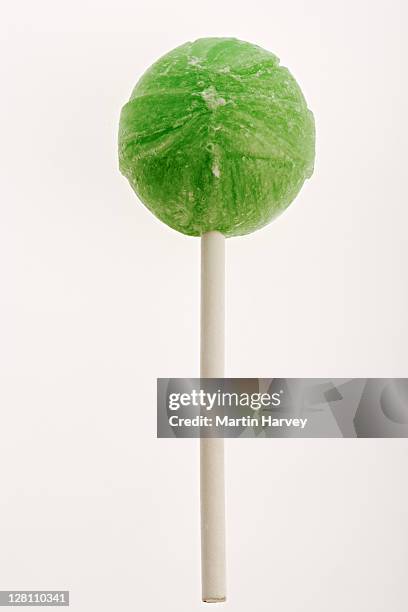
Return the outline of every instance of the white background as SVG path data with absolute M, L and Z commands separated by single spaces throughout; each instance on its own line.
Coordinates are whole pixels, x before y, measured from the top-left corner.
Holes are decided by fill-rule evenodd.
M 407 90 L 404 78 L 407 22 L 403 0 L 240 2 L 214 0 L 198 3 L 135 0 L 54 2 L 2 2 L 1 30 L 0 167 L 1 228 L 0 535 L 0 589 L 70 589 L 73 612 L 128 610 L 189 612 L 200 609 L 199 560 L 198 442 L 155 439 L 155 377 L 197 376 L 199 368 L 199 240 L 179 235 L 156 220 L 138 201 L 117 168 L 117 129 L 120 110 L 140 74 L 159 56 L 183 42 L 203 36 L 233 36 L 259 44 L 277 54 L 299 82 L 317 121 L 317 157 L 315 173 L 290 209 L 272 225 L 248 237 L 227 241 L 227 375 L 236 377 L 311 376 L 407 376 L 407 208 L 406 193 Z M 227 481 L 229 610 L 296 612 L 403 612 L 408 608 L 407 440 L 235 440 L 227 442 Z

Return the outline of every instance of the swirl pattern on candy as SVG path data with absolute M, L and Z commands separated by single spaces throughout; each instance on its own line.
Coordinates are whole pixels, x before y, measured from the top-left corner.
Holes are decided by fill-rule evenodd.
M 299 87 L 287 69 L 281 66 L 275 55 L 255 45 L 232 38 L 204 38 L 178 47 L 154 63 L 139 80 L 121 114 L 119 133 L 119 151 L 120 169 L 144 204 L 162 221 L 179 232 L 194 236 L 201 236 L 210 231 L 219 231 L 226 237 L 248 234 L 266 225 L 292 202 L 305 181 L 313 172 L 315 141 L 314 121 Z

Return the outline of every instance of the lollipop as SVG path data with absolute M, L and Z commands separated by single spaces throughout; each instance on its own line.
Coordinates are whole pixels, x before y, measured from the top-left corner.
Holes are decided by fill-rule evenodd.
M 232 38 L 205 38 L 178 47 L 154 63 L 139 80 L 121 114 L 119 134 L 119 151 L 120 169 L 140 199 L 152 213 L 170 227 L 184 234 L 201 237 L 201 377 L 224 377 L 224 262 L 225 238 L 251 233 L 267 224 L 291 203 L 313 170 L 315 133 L 313 117 L 295 80 L 273 54 L 257 46 Z M 200 440 L 201 475 L 202 591 L 203 601 L 225 601 L 224 453 L 223 439 Z

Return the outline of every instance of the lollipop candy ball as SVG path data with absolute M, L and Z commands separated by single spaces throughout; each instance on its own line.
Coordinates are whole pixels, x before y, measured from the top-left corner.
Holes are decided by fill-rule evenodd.
M 281 66 L 277 57 L 258 46 L 230 38 L 207 38 L 184 44 L 164 56 L 151 66 L 138 82 L 121 114 L 119 134 L 119 151 L 120 169 L 146 207 L 167 225 L 187 235 L 200 236 L 211 230 L 217 230 L 227 236 L 248 234 L 267 224 L 291 203 L 313 170 L 315 133 L 313 115 L 308 109 L 301 90 L 287 69 Z

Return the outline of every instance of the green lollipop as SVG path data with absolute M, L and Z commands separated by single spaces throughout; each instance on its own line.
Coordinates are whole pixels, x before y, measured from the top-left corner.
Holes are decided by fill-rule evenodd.
M 254 45 L 231 38 L 207 38 L 184 44 L 161 58 L 142 76 L 122 110 L 119 133 L 119 152 L 120 168 L 141 200 L 160 220 L 181 233 L 201 237 L 201 378 L 220 378 L 224 376 L 224 310 L 225 237 L 248 234 L 267 224 L 290 204 L 313 171 L 315 134 L 313 117 L 295 80 L 274 55 Z M 206 602 L 225 601 L 225 553 L 224 448 L 222 439 L 203 437 L 200 441 L 202 599 Z
M 308 109 L 301 90 L 287 69 L 281 66 L 276 56 L 260 47 L 231 38 L 207 38 L 184 44 L 164 56 L 151 66 L 138 82 L 121 114 L 119 138 L 120 169 L 145 205 L 163 222 L 182 233 L 197 236 L 216 230 L 227 236 L 247 234 L 267 224 L 290 204 L 313 171 L 315 134 L 313 115 Z

